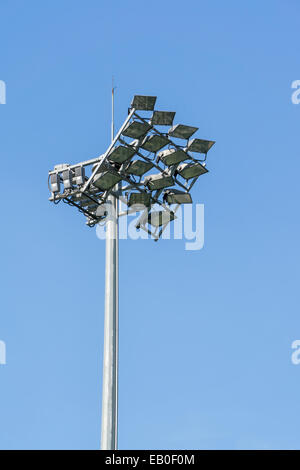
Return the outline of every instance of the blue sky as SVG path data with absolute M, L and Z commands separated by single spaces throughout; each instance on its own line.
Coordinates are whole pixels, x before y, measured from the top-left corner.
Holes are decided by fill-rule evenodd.
M 176 121 L 199 126 L 198 137 L 217 141 L 208 158 L 209 171 L 193 190 L 193 201 L 205 204 L 205 245 L 201 251 L 185 251 L 183 240 L 141 241 L 120 241 L 120 403 L 119 448 L 124 449 L 300 449 L 299 402 L 300 367 L 291 364 L 292 342 L 300 337 L 299 302 L 299 170 L 299 139 L 300 107 L 291 103 L 291 83 L 299 78 L 299 4 L 296 0 L 234 1 L 139 2 L 70 1 L 1 0 L 0 77 L 7 85 L 7 105 L 0 105 L 1 198 L 2 202 L 0 339 L 7 344 L 7 364 L 0 367 L 0 449 L 97 449 L 100 443 L 105 243 L 97 238 L 95 229 L 88 229 L 77 212 L 64 205 L 54 206 L 48 202 L 47 173 L 58 162 L 79 162 L 104 152 L 110 140 L 110 91 L 112 74 L 117 84 L 116 125 L 120 126 L 134 93 L 157 95 L 159 109 L 177 110 Z

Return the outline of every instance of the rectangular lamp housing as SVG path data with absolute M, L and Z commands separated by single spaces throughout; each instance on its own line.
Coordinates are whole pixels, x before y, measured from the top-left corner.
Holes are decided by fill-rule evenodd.
M 72 184 L 73 176 L 71 169 L 67 169 L 62 172 L 62 176 L 64 185 L 64 189 L 70 189 L 72 188 Z
M 123 135 L 131 138 L 138 139 L 145 135 L 151 128 L 151 125 L 147 123 L 138 121 L 134 121 L 128 124 L 121 134 Z
M 158 156 L 159 160 L 161 160 L 166 166 L 170 166 L 175 165 L 189 158 L 187 154 L 182 150 L 175 149 L 171 149 L 165 150 L 159 153 Z
M 157 98 L 158 97 L 154 96 L 135 95 L 131 104 L 131 107 L 136 109 L 137 110 L 153 111 L 156 101 Z
M 154 211 L 150 213 L 148 217 L 148 223 L 153 226 L 155 227 L 159 227 L 166 224 L 175 219 L 175 216 L 173 212 L 165 211 Z
M 145 150 L 155 153 L 169 143 L 169 139 L 166 137 L 158 135 L 152 135 L 145 137 L 145 138 L 141 144 L 140 147 L 144 149 Z
M 166 190 L 164 196 L 164 200 L 166 200 L 168 204 L 190 204 L 192 203 L 192 199 L 190 194 L 186 192 L 174 189 L 170 190 Z
M 199 163 L 187 163 L 180 165 L 177 170 L 179 175 L 181 176 L 187 180 L 193 178 L 197 177 L 208 172 L 208 171 L 204 166 Z
M 84 184 L 85 180 L 85 168 L 80 166 L 78 167 L 76 167 L 74 171 L 74 182 L 76 185 L 80 185 Z
M 166 187 L 172 186 L 174 185 L 174 181 L 172 176 L 168 174 L 160 173 L 159 174 L 155 174 L 147 176 L 145 179 L 144 184 L 151 190 L 157 190 L 162 189 Z
M 149 171 L 153 166 L 154 165 L 150 162 L 148 162 L 141 160 L 133 160 L 126 169 L 125 172 L 129 174 L 132 174 L 137 176 L 141 176 Z
M 128 147 L 120 145 L 120 146 L 115 147 L 109 155 L 108 159 L 111 161 L 122 164 L 123 163 L 131 158 L 135 153 L 135 148 L 133 147 Z
M 196 127 L 188 126 L 180 124 L 173 126 L 170 130 L 169 128 L 168 134 L 173 137 L 183 139 L 188 139 L 199 129 Z
M 173 121 L 176 113 L 174 112 L 158 111 L 154 111 L 151 120 L 151 124 L 154 125 L 160 125 L 171 126 L 173 125 Z
M 104 191 L 108 190 L 112 188 L 122 179 L 118 174 L 112 173 L 108 171 L 105 171 L 105 172 L 97 174 L 94 178 L 93 183 L 93 185 L 100 189 Z
M 190 143 L 188 145 L 187 150 L 193 152 L 206 154 L 215 143 L 214 141 L 210 141 L 201 139 L 192 139 Z
M 134 206 L 138 206 L 149 207 L 151 198 L 150 194 L 145 192 L 146 193 L 131 193 L 129 197 L 128 205 L 129 207 Z
M 60 175 L 57 173 L 50 175 L 50 184 L 51 190 L 53 193 L 57 193 L 60 192 Z

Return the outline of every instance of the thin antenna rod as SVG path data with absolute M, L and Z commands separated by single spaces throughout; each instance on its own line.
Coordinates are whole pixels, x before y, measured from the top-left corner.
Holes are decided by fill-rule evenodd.
M 111 131 L 111 141 L 113 141 L 114 137 L 114 89 L 115 91 L 114 82 L 114 77 L 112 77 L 112 114 Z

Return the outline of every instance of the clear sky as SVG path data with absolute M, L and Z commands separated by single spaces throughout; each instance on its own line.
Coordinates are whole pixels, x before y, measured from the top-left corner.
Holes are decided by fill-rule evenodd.
M 299 143 L 300 105 L 291 104 L 292 82 L 300 78 L 299 57 L 300 6 L 298 0 L 206 1 L 77 1 L 1 0 L 0 77 L 7 85 L 7 103 L 0 106 L 1 198 L 1 293 L 0 338 L 7 347 L 7 364 L 0 366 L 0 449 L 97 449 L 100 445 L 105 245 L 77 212 L 63 204 L 55 206 L 48 201 L 47 172 L 58 162 L 76 163 L 104 152 L 110 140 L 110 91 L 112 74 L 116 83 L 116 125 L 121 126 L 134 93 L 158 95 L 158 108 L 177 111 L 176 121 L 199 126 L 198 136 L 217 141 L 208 158 L 209 174 L 203 176 L 192 192 L 194 201 L 205 205 L 205 245 L 201 251 L 185 251 L 183 240 L 143 241 L 120 241 L 120 404 L 119 448 L 124 449 L 300 449 L 299 413 L 300 365 L 291 364 L 292 342 L 300 338 L 299 300 L 299 184 L 300 162 Z

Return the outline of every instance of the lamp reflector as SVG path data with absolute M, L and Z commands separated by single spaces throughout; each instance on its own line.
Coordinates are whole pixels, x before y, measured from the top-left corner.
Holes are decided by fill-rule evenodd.
M 150 194 L 145 192 L 141 193 L 140 192 L 138 193 L 131 193 L 129 198 L 128 205 L 129 207 L 134 206 L 150 207 L 150 202 L 151 198 Z
M 67 169 L 62 172 L 62 176 L 64 185 L 64 189 L 71 189 L 72 187 L 72 171 L 69 169 Z
M 74 181 L 76 185 L 80 185 L 84 184 L 85 180 L 85 168 L 80 166 L 78 167 L 76 167 L 74 171 L 75 175 L 74 176 Z
M 51 191 L 54 193 L 60 192 L 60 177 L 58 173 L 55 173 L 50 175 L 50 183 Z
M 171 189 L 173 190 L 166 190 L 164 196 L 164 200 L 169 204 L 188 204 L 192 203 L 192 199 L 190 194 L 186 192 L 175 189 Z
M 215 142 L 216 141 L 211 141 L 200 139 L 192 139 L 187 148 L 188 151 L 206 154 L 214 144 Z
M 153 166 L 154 165 L 150 162 L 148 162 L 140 160 L 133 160 L 126 169 L 126 173 L 131 174 L 138 176 L 141 176 L 149 171 Z
M 96 187 L 104 191 L 111 189 L 112 187 L 122 179 L 118 174 L 112 173 L 108 171 L 105 171 L 105 172 L 97 174 L 94 178 L 93 183 Z
M 165 146 L 169 143 L 169 139 L 166 137 L 158 135 L 152 135 L 145 137 L 145 138 L 140 146 L 142 148 L 148 151 L 156 153 L 159 150 Z
M 175 112 L 159 111 L 154 111 L 151 120 L 151 124 L 154 125 L 162 125 L 171 126 L 173 125 L 173 121 L 176 113 Z
M 179 163 L 185 160 L 190 157 L 182 150 L 173 149 L 169 149 L 163 151 L 158 154 L 159 160 L 160 160 L 167 166 L 171 166 Z
M 169 129 L 168 134 L 173 137 L 178 138 L 184 139 L 188 139 L 199 129 L 196 127 L 188 126 L 180 124 L 178 124 Z
M 180 165 L 177 170 L 180 175 L 187 180 L 191 178 L 194 178 L 208 172 L 208 171 L 204 166 L 199 163 L 186 163 L 181 165 Z
M 126 147 L 121 145 L 116 147 L 115 147 L 109 155 L 108 159 L 111 161 L 118 163 L 123 163 L 131 158 L 135 153 L 135 148 L 133 147 Z
M 162 173 L 160 173 L 156 174 L 150 175 L 145 178 L 144 184 L 151 190 L 157 190 L 174 185 L 174 181 L 171 175 Z
M 159 227 L 166 224 L 175 219 L 175 216 L 173 212 L 165 211 L 154 211 L 149 214 L 148 219 L 148 223 L 153 226 L 155 227 Z
M 152 96 L 135 95 L 131 104 L 131 107 L 136 109 L 137 110 L 141 110 L 152 111 L 154 108 L 157 97 L 153 96 Z

